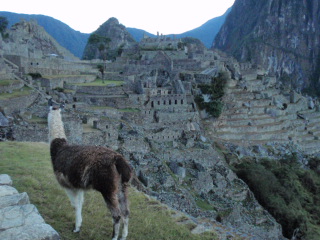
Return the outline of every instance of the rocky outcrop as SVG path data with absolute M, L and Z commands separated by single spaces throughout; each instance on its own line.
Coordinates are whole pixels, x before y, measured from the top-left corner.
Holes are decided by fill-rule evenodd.
M 123 25 L 119 23 L 119 21 L 115 18 L 111 18 L 100 26 L 95 32 L 91 34 L 89 38 L 83 54 L 83 59 L 89 60 L 92 59 L 97 59 L 110 60 L 114 59 L 125 49 L 132 47 L 135 42 L 133 38 Z
M 229 168 L 225 161 L 223 156 L 213 149 L 210 144 L 195 140 L 192 148 L 188 143 L 185 145 L 176 141 L 173 148 L 166 149 L 164 145 L 151 143 L 152 150 L 161 154 L 155 154 L 149 151 L 145 154 L 134 152 L 125 152 L 136 170 L 139 180 L 143 183 L 148 194 L 152 195 L 162 202 L 193 217 L 198 222 L 207 222 L 211 227 L 221 223 L 229 228 L 228 231 L 242 239 L 283 239 L 281 226 L 276 222 L 272 216 L 261 207 L 246 184 L 235 175 Z
M 67 60 L 76 60 L 78 59 L 67 50 L 59 45 L 56 40 L 52 37 L 40 26 L 34 21 L 28 22 L 22 19 L 22 21 L 12 26 L 10 30 L 7 31 L 8 37 L 3 39 L 0 43 L 1 52 L 5 55 L 15 55 L 28 58 L 36 58 L 51 57 L 49 56 L 63 58 Z
M 320 22 L 320 8 L 319 1 L 315 0 L 295 0 L 291 1 L 275 0 L 262 1 L 248 0 L 237 0 L 213 44 L 213 48 L 218 48 L 234 56 L 240 61 L 250 61 L 254 64 L 262 65 L 267 70 L 269 74 L 276 75 L 277 79 L 288 85 L 292 85 L 295 89 L 304 90 L 320 95 L 319 91 L 314 89 L 319 86 L 319 78 L 320 74 L 319 70 L 320 58 L 319 52 Z
M 27 193 L 19 193 L 16 189 L 12 187 L 12 181 L 10 177 L 5 174 L 1 174 L 0 177 L 0 239 L 13 240 L 18 240 L 22 239 L 27 240 L 40 240 L 44 239 L 51 240 L 58 240 L 60 239 L 59 235 L 50 225 L 46 224 L 44 220 L 39 213 L 37 209 L 34 205 L 30 204 L 29 198 Z

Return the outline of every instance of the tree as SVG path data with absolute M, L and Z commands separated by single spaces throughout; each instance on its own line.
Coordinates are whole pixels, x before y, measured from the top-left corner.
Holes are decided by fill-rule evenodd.
M 102 64 L 98 64 L 100 65 L 97 65 L 97 67 L 102 76 L 102 81 L 104 84 L 104 66 Z
M 3 37 L 3 34 L 6 29 L 8 25 L 8 21 L 6 17 L 1 17 L 0 15 L 0 32 L 2 35 Z

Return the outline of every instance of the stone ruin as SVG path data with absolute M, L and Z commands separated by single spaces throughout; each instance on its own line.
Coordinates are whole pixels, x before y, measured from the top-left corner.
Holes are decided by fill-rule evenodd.
M 51 240 L 59 240 L 60 236 L 50 225 L 46 224 L 44 220 L 34 205 L 30 203 L 28 195 L 26 192 L 20 193 L 12 186 L 12 181 L 9 175 L 4 174 L 0 174 L 0 239 L 13 240 L 17 239 L 32 240 L 40 240 L 44 239 Z
M 47 97 L 52 97 L 57 101 L 66 101 L 66 109 L 63 114 L 67 136 L 70 142 L 80 144 L 91 144 L 107 146 L 120 150 L 135 164 L 141 179 L 160 192 L 152 192 L 160 199 L 168 204 L 175 204 L 175 199 L 179 199 L 182 193 L 171 192 L 177 186 L 169 173 L 164 171 L 166 163 L 178 177 L 180 182 L 187 181 L 190 176 L 185 172 L 192 173 L 197 169 L 189 183 L 196 189 L 204 183 L 206 188 L 196 193 L 208 200 L 218 196 L 220 201 L 217 207 L 220 212 L 232 203 L 236 207 L 220 221 L 230 220 L 235 227 L 242 228 L 244 232 L 249 232 L 253 229 L 260 229 L 256 233 L 266 228 L 269 217 L 261 216 L 261 209 L 257 207 L 258 214 L 250 221 L 239 214 L 247 210 L 236 201 L 246 201 L 248 197 L 256 204 L 255 200 L 250 194 L 248 190 L 244 190 L 240 200 L 235 192 L 239 183 L 222 162 L 214 166 L 217 160 L 209 158 L 214 151 L 210 143 L 213 140 L 217 142 L 228 142 L 242 146 L 247 145 L 258 145 L 272 142 L 277 143 L 293 142 L 306 153 L 317 153 L 319 144 L 319 114 L 317 106 L 312 106 L 305 97 L 298 93 L 285 91 L 278 83 L 276 79 L 250 63 L 239 63 L 219 52 L 191 46 L 183 49 L 175 48 L 170 50 L 163 48 L 153 51 L 141 49 L 137 57 L 131 58 L 124 53 L 114 62 L 105 63 L 107 75 L 122 84 L 101 86 L 79 86 L 78 83 L 93 82 L 98 73 L 94 68 L 96 61 L 89 62 L 75 61 L 67 62 L 63 59 L 52 56 L 44 59 L 6 56 L 6 67 L 17 72 L 11 80 L 15 79 L 21 73 L 25 74 L 29 71 L 47 74 L 52 77 L 41 81 L 30 79 L 26 81 L 32 90 L 28 95 L 7 100 L 0 100 L 0 106 L 6 106 L 3 110 L 5 118 L 14 114 L 20 117 L 15 118 L 14 135 L 17 141 L 47 141 L 46 117 L 47 113 Z M 208 84 L 221 72 L 226 72 L 229 77 L 224 102 L 225 106 L 222 114 L 218 119 L 204 118 L 194 101 L 194 96 L 199 93 L 198 84 Z M 189 213 L 199 217 L 209 213 L 213 219 L 218 213 L 200 211 L 186 192 L 182 191 L 185 199 L 180 201 L 182 207 L 185 203 Z M 157 46 L 159 39 L 145 39 L 141 42 L 147 46 Z M 278 236 L 280 230 L 278 225 L 271 220 L 273 236 Z M 200 166 L 205 162 L 210 165 L 210 171 L 203 174 L 197 174 L 206 168 Z M 178 46 L 179 40 L 162 39 L 163 43 L 168 44 L 173 40 Z M 224 197 L 216 192 L 229 194 L 230 198 L 224 201 Z M 157 151 L 161 157 L 155 158 L 153 151 Z M 66 92 L 60 92 L 55 88 L 64 88 Z M 6 77 L 10 71 L 1 71 Z M 0 86 L 0 92 L 8 90 Z M 33 117 L 42 119 L 33 122 Z M 71 74 L 67 78 L 63 74 Z M 12 84 L 12 92 L 16 91 Z

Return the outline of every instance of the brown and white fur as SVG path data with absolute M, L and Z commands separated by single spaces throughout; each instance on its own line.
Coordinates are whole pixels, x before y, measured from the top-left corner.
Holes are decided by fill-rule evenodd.
M 125 240 L 128 234 L 129 209 L 127 197 L 127 190 L 132 174 L 132 169 L 126 159 L 120 154 L 108 148 L 96 146 L 91 146 L 69 145 L 67 142 L 63 124 L 59 107 L 51 107 L 49 111 L 48 118 L 50 149 L 52 163 L 55 175 L 59 183 L 65 190 L 76 213 L 76 219 L 74 232 L 79 232 L 82 222 L 81 212 L 84 199 L 84 191 L 88 189 L 95 189 L 101 193 L 107 205 L 111 212 L 113 220 L 113 231 L 112 240 L 117 240 L 119 235 L 120 223 L 121 217 L 124 225 L 121 239 Z

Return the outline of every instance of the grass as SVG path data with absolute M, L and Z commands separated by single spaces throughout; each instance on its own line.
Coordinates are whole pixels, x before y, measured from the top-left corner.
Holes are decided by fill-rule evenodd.
M 95 81 L 91 82 L 83 83 L 78 83 L 73 85 L 82 86 L 106 86 L 110 85 L 121 86 L 124 84 L 124 81 L 107 80 L 97 79 Z
M 36 116 L 32 116 L 32 118 L 27 121 L 31 123 L 43 124 L 47 124 L 47 119 L 45 118 L 41 118 Z
M 204 210 L 211 210 L 209 211 L 214 210 L 216 209 L 206 201 L 202 199 L 196 199 L 196 202 L 197 206 Z
M 49 155 L 49 146 L 45 143 L 0 142 L 0 173 L 5 173 L 11 176 L 13 180 L 13 186 L 20 192 L 27 192 L 30 198 L 31 203 L 35 204 L 45 221 L 58 231 L 62 239 L 92 240 L 111 239 L 112 229 L 112 221 L 110 215 L 100 194 L 94 191 L 88 191 L 85 195 L 85 201 L 83 211 L 83 224 L 81 232 L 77 234 L 71 232 L 74 224 L 74 212 L 65 193 L 56 181 L 53 173 Z M 187 225 L 180 225 L 176 223 L 174 218 L 171 217 L 172 211 L 161 205 L 156 200 L 151 200 L 144 195 L 131 187 L 129 197 L 131 204 L 131 213 L 128 239 L 133 240 L 180 240 L 208 240 L 217 239 L 214 233 L 207 233 L 199 235 L 193 235 Z
M 137 108 L 125 108 L 123 109 L 118 109 L 118 111 L 123 112 L 140 112 L 141 110 Z
M 26 87 L 24 87 L 19 90 L 12 91 L 12 93 L 4 93 L 0 94 L 0 100 L 6 100 L 19 97 L 30 95 L 31 91 L 32 91 L 31 88 L 24 86 Z
M 90 106 L 90 109 L 95 110 L 102 110 L 111 109 L 116 110 L 120 112 L 140 112 L 141 110 L 137 108 L 125 108 L 119 109 L 111 107 L 105 106 Z
M 116 110 L 117 109 L 112 107 L 106 106 L 90 106 L 90 109 L 93 110 L 101 110 L 112 109 Z
M 87 133 L 90 132 L 101 132 L 97 129 L 93 128 L 93 126 L 88 124 L 82 124 L 83 130 L 83 132 Z
M 77 77 L 92 76 L 90 75 L 83 75 L 80 74 L 76 75 L 49 75 L 43 76 L 43 78 L 50 79 L 55 79 L 64 78 L 73 77 Z
M 15 80 L 0 80 L 0 86 L 8 86 L 15 83 L 19 83 L 21 81 Z

